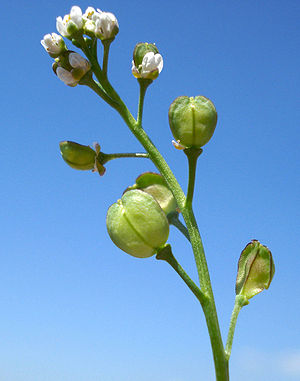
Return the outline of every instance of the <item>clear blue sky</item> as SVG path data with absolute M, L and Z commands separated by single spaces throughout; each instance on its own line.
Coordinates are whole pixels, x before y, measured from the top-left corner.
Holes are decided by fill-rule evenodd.
M 57 79 L 51 68 L 52 61 L 39 43 L 44 34 L 55 31 L 55 17 L 69 13 L 71 5 L 79 5 L 83 9 L 90 5 L 115 14 L 119 20 L 120 32 L 112 46 L 109 70 L 110 79 L 132 111 L 136 111 L 138 86 L 130 71 L 133 47 L 140 41 L 155 42 L 164 58 L 164 70 L 149 90 L 145 106 L 144 126 L 186 189 L 187 167 L 184 154 L 174 149 L 167 119 L 168 106 L 179 95 L 205 95 L 215 103 L 219 116 L 217 128 L 199 161 L 195 205 L 213 283 L 223 336 L 226 332 L 233 304 L 237 262 L 241 249 L 254 237 L 272 249 L 277 271 L 270 289 L 256 297 L 241 313 L 238 321 L 231 361 L 232 381 L 295 381 L 300 379 L 299 282 L 299 223 L 300 219 L 299 196 L 299 87 L 299 18 L 300 4 L 299 0 L 189 1 L 137 1 L 105 0 L 97 2 L 44 1 L 5 1 L 1 10 L 1 41 L 2 49 L 0 134 L 1 183 L 0 192 L 1 229 L 0 282 L 0 381 L 213 381 L 213 368 L 207 332 L 201 309 L 193 296 L 168 265 L 152 259 L 144 260 L 135 259 L 117 249 L 109 239 L 105 225 L 106 210 L 143 171 L 155 170 L 149 161 L 131 159 L 109 163 L 105 177 L 69 169 L 60 157 L 58 142 L 67 139 L 86 144 L 99 141 L 104 152 L 125 152 L 142 150 L 117 114 L 85 87 L 69 88 Z M 172 229 L 170 239 L 176 256 L 192 277 L 196 278 L 191 250 L 181 236 Z

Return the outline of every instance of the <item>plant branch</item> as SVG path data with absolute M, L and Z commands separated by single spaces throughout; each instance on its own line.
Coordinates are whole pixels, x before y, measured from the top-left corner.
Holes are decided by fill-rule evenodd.
M 189 242 L 190 240 L 188 230 L 184 224 L 179 220 L 179 214 L 178 212 L 174 212 L 167 215 L 167 216 L 169 223 L 170 224 L 177 228 L 187 239 Z
M 153 81 L 148 79 L 138 79 L 138 80 L 140 87 L 139 101 L 138 108 L 137 121 L 137 125 L 140 126 L 142 125 L 143 110 L 145 94 L 148 87 Z
M 250 302 L 242 295 L 237 295 L 235 299 L 235 302 L 232 314 L 228 333 L 225 351 L 227 361 L 229 360 L 231 353 L 232 346 L 234 334 L 238 316 L 243 306 L 247 305 Z
M 102 41 L 103 47 L 104 47 L 103 58 L 102 71 L 104 76 L 107 78 L 108 59 L 109 55 L 110 45 L 113 40 L 109 39 L 110 40 L 106 40 Z
M 197 162 L 199 155 L 204 151 L 200 148 L 195 148 L 191 147 L 191 148 L 184 149 L 184 153 L 185 153 L 188 159 L 189 167 L 189 178 L 187 195 L 186 200 L 186 206 L 191 206 L 193 201 L 194 190 L 195 184 L 196 170 Z
M 120 158 L 149 158 L 149 157 L 148 153 L 118 153 L 106 154 L 102 152 L 100 152 L 97 157 L 99 161 L 101 164 L 105 164 L 109 161 Z
M 150 158 L 164 178 L 169 188 L 172 192 L 185 221 L 189 234 L 193 250 L 198 273 L 202 292 L 207 296 L 208 302 L 202 306 L 205 316 L 208 328 L 213 354 L 217 381 L 228 381 L 228 363 L 226 359 L 220 330 L 217 315 L 208 269 L 201 238 L 192 208 L 186 204 L 186 198 L 183 191 L 173 173 L 163 157 L 148 136 L 144 130 L 136 121 L 118 94 L 116 97 L 118 105 L 114 107 L 119 113 L 133 134 L 148 153 Z M 110 84 L 109 85 L 113 94 L 117 94 Z M 101 82 L 105 90 L 108 88 Z
M 200 302 L 203 307 L 207 301 L 206 297 L 200 289 L 187 274 L 185 271 L 178 262 L 174 256 L 172 252 L 171 246 L 168 244 L 157 253 L 156 258 L 158 260 L 164 260 L 171 265 L 171 266 L 177 273 L 182 279 Z

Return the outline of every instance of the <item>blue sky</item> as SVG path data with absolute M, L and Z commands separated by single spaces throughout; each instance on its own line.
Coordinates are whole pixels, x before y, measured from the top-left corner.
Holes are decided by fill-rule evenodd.
M 231 381 L 295 381 L 300 379 L 299 312 L 299 210 L 299 87 L 299 18 L 300 2 L 296 0 L 232 1 L 124 1 L 116 0 L 96 2 L 45 1 L 29 2 L 17 0 L 5 3 L 1 13 L 2 64 L 0 129 L 2 146 L 0 152 L 2 179 L 0 191 L 1 209 L 0 298 L 0 381 L 186 381 L 213 380 L 213 368 L 207 332 L 199 305 L 170 267 L 154 259 L 139 260 L 122 252 L 112 244 L 106 231 L 105 218 L 107 209 L 142 172 L 155 169 L 148 161 L 130 159 L 108 163 L 106 176 L 73 170 L 65 165 L 59 154 L 58 141 L 69 139 L 84 144 L 99 141 L 104 152 L 128 152 L 142 150 L 117 114 L 85 87 L 68 88 L 51 71 L 52 60 L 39 43 L 44 34 L 55 32 L 55 17 L 69 13 L 71 5 L 79 5 L 83 9 L 90 5 L 115 14 L 119 20 L 120 31 L 111 49 L 109 78 L 134 114 L 137 106 L 138 86 L 130 71 L 133 47 L 140 41 L 155 42 L 164 58 L 164 70 L 148 91 L 144 113 L 144 127 L 165 157 L 184 188 L 187 180 L 187 167 L 185 155 L 173 148 L 167 117 L 168 106 L 179 95 L 205 95 L 213 101 L 220 117 L 215 133 L 199 160 L 195 198 L 195 207 L 210 269 L 222 331 L 225 338 L 233 303 L 237 261 L 241 250 L 254 237 L 272 250 L 277 271 L 270 289 L 256 297 L 242 311 L 238 321 L 231 359 Z M 170 242 L 180 263 L 196 279 L 191 250 L 179 234 L 171 228 Z

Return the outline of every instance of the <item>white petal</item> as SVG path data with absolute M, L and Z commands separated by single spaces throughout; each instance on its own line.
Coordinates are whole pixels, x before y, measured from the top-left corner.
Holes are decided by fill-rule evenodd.
M 82 28 L 83 25 L 82 14 L 81 8 L 77 6 L 73 6 L 71 9 L 70 14 L 70 18 L 76 25 L 79 29 Z
M 154 52 L 147 52 L 143 58 L 142 65 L 142 70 L 144 73 L 148 73 L 156 69 L 155 61 L 154 56 L 155 56 Z
M 56 27 L 58 31 L 61 35 L 66 37 L 68 35 L 66 29 L 66 28 L 61 16 L 59 16 L 58 18 L 57 16 L 56 23 Z
M 143 58 L 142 65 L 142 71 L 141 76 L 146 76 L 150 73 L 156 70 L 160 73 L 163 67 L 163 60 L 161 55 L 157 53 L 158 54 L 154 54 L 154 52 L 147 52 Z
M 70 53 L 69 55 L 69 59 L 70 65 L 74 68 L 80 68 L 84 70 L 86 72 L 89 70 L 90 66 L 89 62 L 79 54 L 77 53 Z
M 67 85 L 72 87 L 77 85 L 77 81 L 75 80 L 70 72 L 61 67 L 59 67 L 56 69 L 56 73 L 59 79 L 65 83 Z
M 163 59 L 161 55 L 160 54 L 156 54 L 155 57 L 157 65 L 157 66 L 159 73 L 162 71 L 163 67 Z
M 73 19 L 75 17 L 81 17 L 82 15 L 82 11 L 80 7 L 78 6 L 72 6 L 70 13 L 70 18 Z

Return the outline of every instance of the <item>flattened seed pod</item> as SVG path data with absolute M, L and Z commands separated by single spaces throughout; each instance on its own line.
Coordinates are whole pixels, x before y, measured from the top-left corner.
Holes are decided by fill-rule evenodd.
M 155 254 L 158 248 L 162 247 L 167 241 L 169 233 L 169 225 L 165 214 L 155 199 L 149 194 L 140 190 L 132 190 L 125 193 L 121 199 L 110 207 L 107 214 L 106 223 L 108 232 L 113 242 L 122 250 L 135 257 L 146 258 Z
M 205 145 L 211 138 L 215 129 L 217 121 L 217 112 L 212 102 L 207 98 L 203 96 L 190 97 L 186 96 L 180 96 L 174 100 L 169 109 L 169 124 L 174 137 L 179 144 L 187 148 L 192 147 L 199 148 Z
M 265 289 L 268 289 L 274 275 L 275 268 L 271 252 L 268 248 L 256 240 L 252 240 L 245 248 L 242 252 L 239 260 L 236 284 L 236 295 L 242 295 L 248 299 L 249 299 L 256 295 Z
M 67 164 L 71 167 L 78 170 L 90 170 L 94 168 L 95 164 L 96 153 L 91 147 L 79 144 L 74 142 L 68 141 L 62 141 L 60 144 L 60 149 L 62 157 Z

